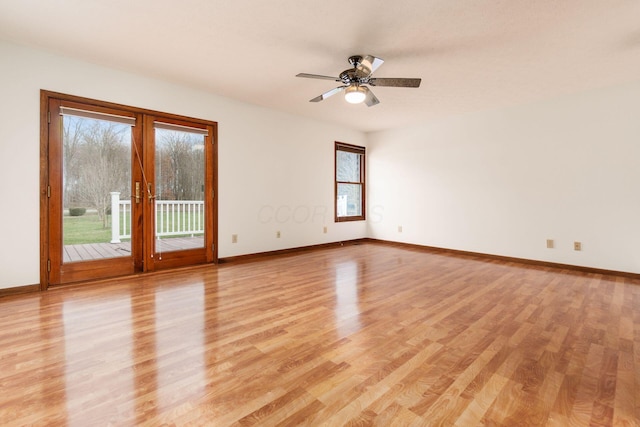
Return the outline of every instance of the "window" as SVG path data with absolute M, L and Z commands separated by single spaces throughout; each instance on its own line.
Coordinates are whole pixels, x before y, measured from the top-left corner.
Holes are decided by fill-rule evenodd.
M 365 220 L 365 147 L 336 142 L 335 147 L 335 222 Z

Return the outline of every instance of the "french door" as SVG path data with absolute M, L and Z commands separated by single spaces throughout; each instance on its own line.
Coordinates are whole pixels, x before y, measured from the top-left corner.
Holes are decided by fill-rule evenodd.
M 41 216 L 41 279 L 42 287 L 210 262 L 217 260 L 217 205 L 215 201 L 216 179 L 216 123 L 58 94 L 43 91 L 42 95 Z

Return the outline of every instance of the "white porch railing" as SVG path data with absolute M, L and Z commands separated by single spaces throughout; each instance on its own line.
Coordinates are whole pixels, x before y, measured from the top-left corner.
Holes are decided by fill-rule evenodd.
M 191 236 L 204 234 L 204 201 L 189 201 L 155 200 L 155 211 L 156 237 L 187 235 Z M 111 224 L 112 236 L 111 243 L 120 243 L 122 239 L 131 239 L 131 200 L 119 200 L 120 192 L 111 192 Z M 121 218 L 126 219 L 121 222 Z

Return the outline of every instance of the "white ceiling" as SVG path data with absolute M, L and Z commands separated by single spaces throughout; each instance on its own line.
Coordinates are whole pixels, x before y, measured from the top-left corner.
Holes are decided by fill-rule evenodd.
M 261 106 L 346 125 L 364 131 L 386 129 L 455 114 L 527 103 L 563 94 L 604 87 L 640 79 L 640 0 L 312 0 L 0 0 L 0 38 L 100 64 L 175 82 Z M 337 85 L 330 81 L 295 78 L 299 72 L 336 76 L 349 66 L 347 59 L 352 54 L 372 54 L 386 60 L 374 75 L 378 77 L 421 77 L 423 82 L 419 89 L 377 87 L 372 89 L 382 103 L 373 107 L 347 104 L 340 94 L 316 104 L 307 101 Z

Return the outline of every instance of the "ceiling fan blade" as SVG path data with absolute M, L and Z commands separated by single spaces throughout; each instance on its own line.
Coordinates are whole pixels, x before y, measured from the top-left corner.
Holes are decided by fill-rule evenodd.
M 421 79 L 419 78 L 371 78 L 368 83 L 373 86 L 401 87 L 416 88 L 420 87 Z
M 339 86 L 316 97 L 310 100 L 310 102 L 319 102 L 331 96 L 344 90 L 347 86 Z
M 316 79 L 320 79 L 336 81 L 338 82 L 342 80 L 338 79 L 340 78 L 321 75 L 302 73 L 300 73 L 296 75 L 296 77 L 311 78 Z
M 367 55 L 362 58 L 360 64 L 356 68 L 359 77 L 366 77 L 370 75 L 379 67 L 384 63 L 384 60 L 371 55 Z
M 365 86 L 361 86 L 365 89 L 366 95 L 364 102 L 368 107 L 369 107 L 373 106 L 381 102 L 377 99 L 377 98 L 369 88 Z

